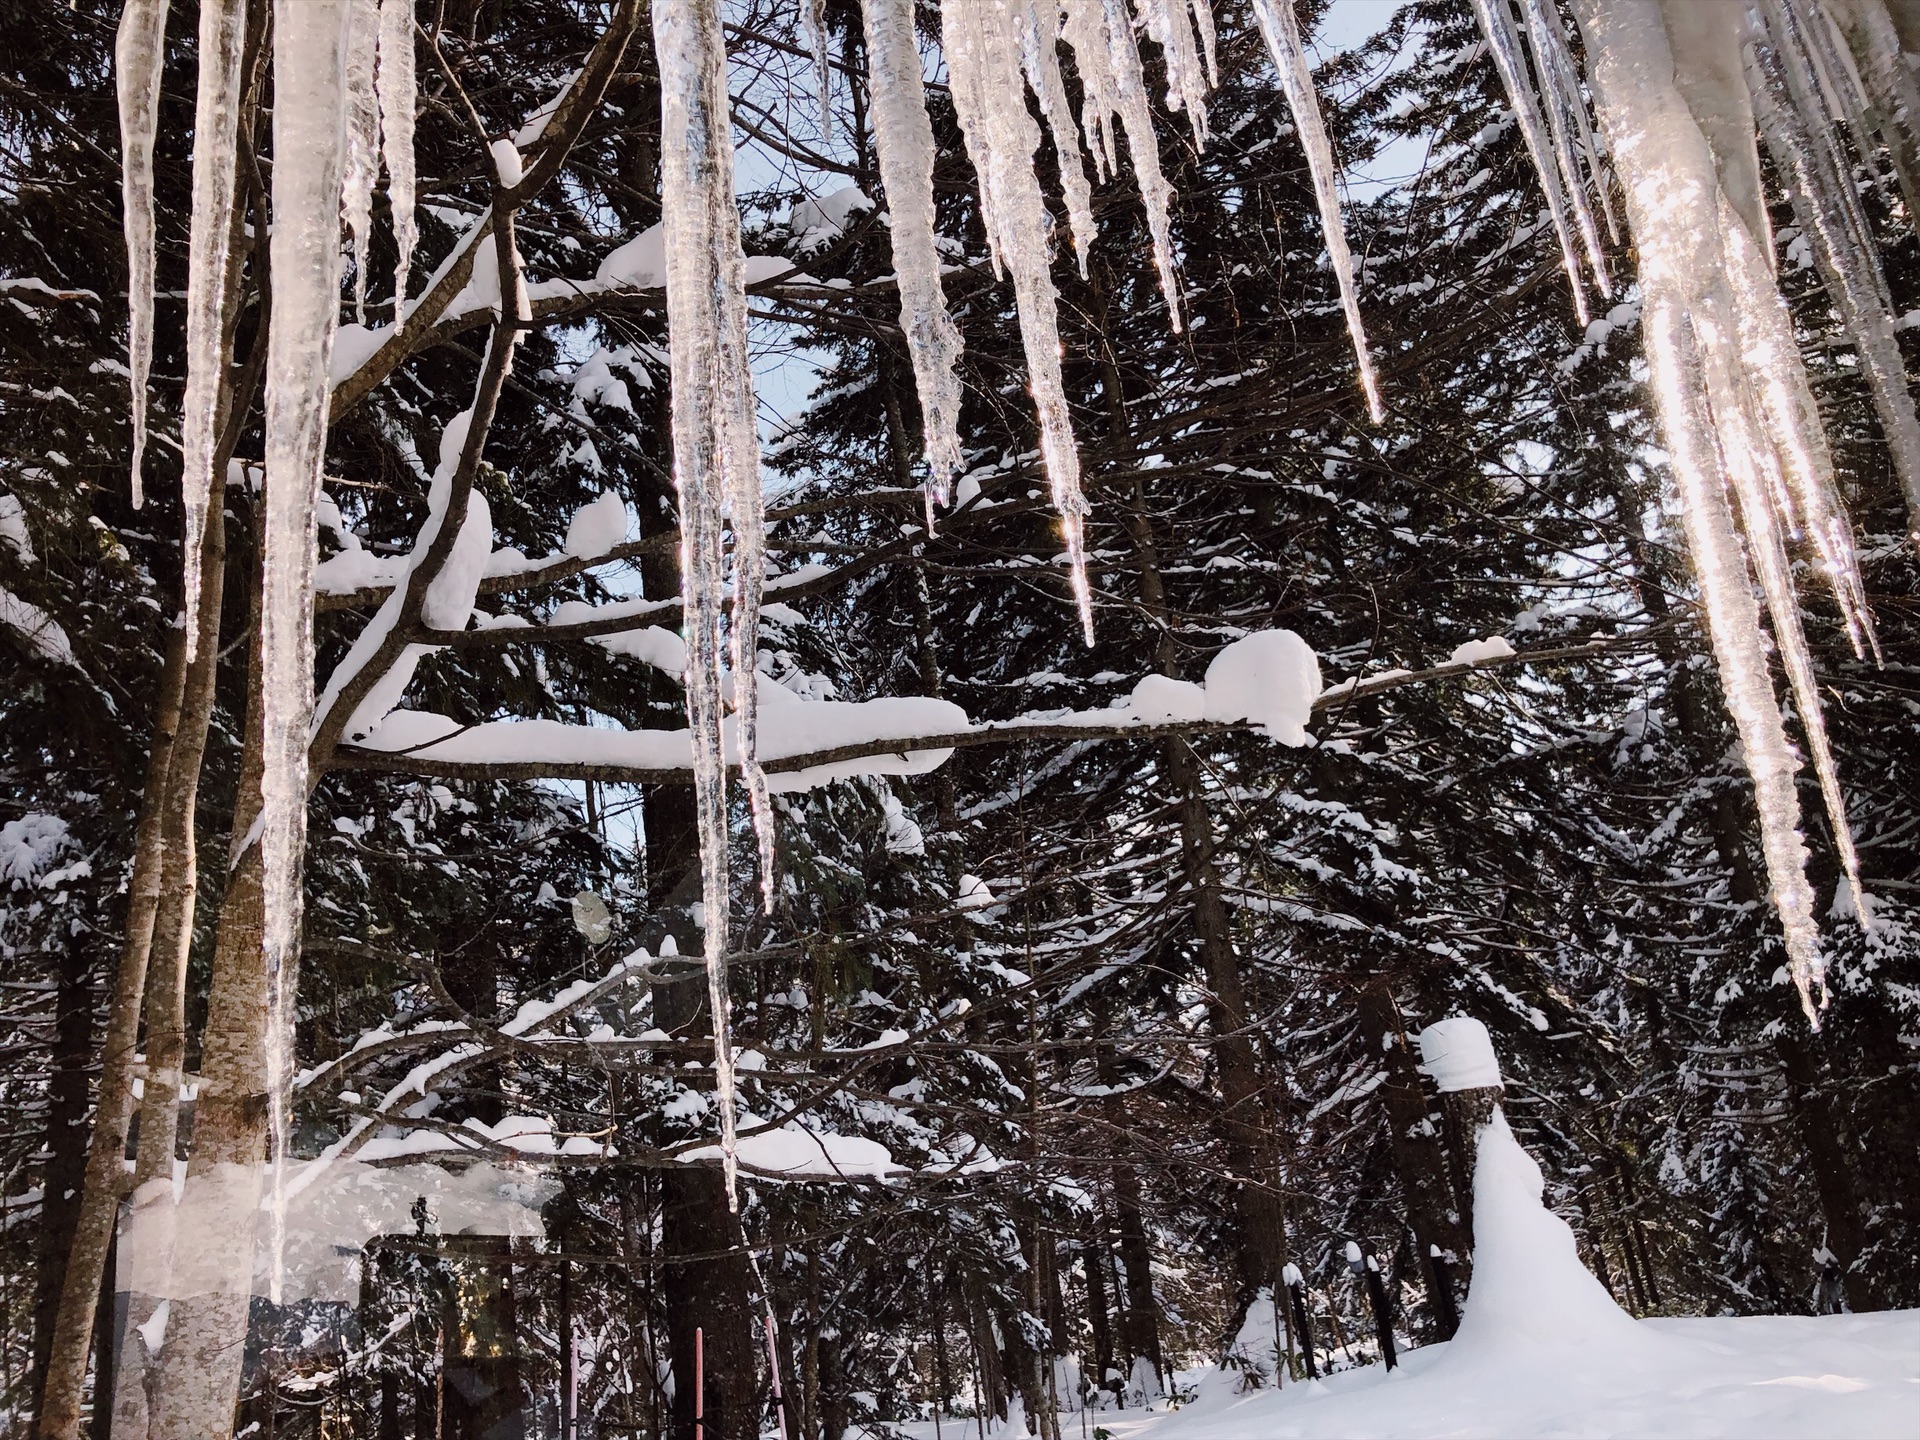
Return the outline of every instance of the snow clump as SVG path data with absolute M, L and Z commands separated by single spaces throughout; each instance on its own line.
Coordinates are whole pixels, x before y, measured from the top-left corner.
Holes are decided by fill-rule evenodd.
M 1205 686 L 1205 719 L 1226 723 L 1247 721 L 1280 744 L 1297 747 L 1307 744 L 1306 723 L 1323 687 L 1317 657 L 1304 640 L 1290 630 L 1260 631 L 1233 642 L 1217 654 L 1207 670 Z

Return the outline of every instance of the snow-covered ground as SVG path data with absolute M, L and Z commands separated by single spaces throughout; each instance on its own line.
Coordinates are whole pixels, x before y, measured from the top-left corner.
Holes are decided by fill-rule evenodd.
M 1244 1391 L 1244 1372 L 1206 1369 L 1181 1378 L 1195 1398 L 1177 1410 L 1101 1412 L 1085 1417 L 1086 1440 L 1421 1440 L 1628 1437 L 1637 1440 L 1726 1437 L 1730 1440 L 1920 1440 L 1920 1310 L 1862 1316 L 1634 1320 L 1581 1264 L 1571 1229 L 1542 1204 L 1542 1174 L 1497 1109 L 1479 1133 L 1474 1181 L 1475 1267 L 1460 1330 L 1452 1341 L 1411 1352 L 1395 1373 L 1377 1365 L 1343 1372 L 1323 1381 Z M 1232 1349 L 1270 1376 L 1277 1347 L 1271 1301 L 1255 1304 Z M 947 1422 L 937 1440 L 981 1440 L 979 1429 Z M 935 1440 L 931 1423 L 903 1428 L 915 1440 Z M 1082 1415 L 1062 1416 L 1063 1439 L 1082 1429 Z M 1022 1425 L 995 1432 L 1003 1440 L 1026 1434 Z
M 1719 1437 L 1743 1440 L 1909 1440 L 1920 1437 L 1920 1310 L 1883 1315 L 1637 1321 L 1645 1346 L 1634 1356 L 1606 1346 L 1591 1352 L 1548 1347 L 1480 1360 L 1442 1344 L 1412 1352 L 1392 1376 L 1378 1365 L 1347 1371 L 1324 1381 L 1237 1394 L 1231 1378 L 1201 1371 L 1199 1400 L 1178 1410 L 1095 1412 L 1085 1417 L 1088 1440 L 1100 1426 L 1111 1440 L 1407 1440 L 1414 1438 L 1631 1437 L 1637 1440 Z M 979 1440 L 975 1422 L 948 1419 L 940 1440 Z M 934 1440 L 934 1426 L 925 1422 L 895 1427 L 912 1440 Z M 1061 1415 L 1062 1440 L 1083 1434 L 1080 1414 Z M 1008 1440 L 999 1428 L 987 1440 Z

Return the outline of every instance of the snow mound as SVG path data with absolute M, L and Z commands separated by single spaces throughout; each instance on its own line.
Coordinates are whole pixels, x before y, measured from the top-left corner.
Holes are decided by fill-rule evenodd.
M 1307 744 L 1305 725 L 1322 688 L 1318 659 L 1309 645 L 1292 631 L 1260 631 L 1233 642 L 1217 654 L 1207 670 L 1205 688 L 1205 718 L 1219 722 L 1250 722 L 1280 744 L 1295 747 Z
M 1473 1220 L 1476 1243 L 1472 1282 L 1460 1329 L 1451 1346 L 1450 1365 L 1506 1357 L 1517 1349 L 1577 1347 L 1590 1351 L 1644 1352 L 1660 1348 L 1657 1339 L 1623 1311 L 1581 1261 L 1572 1229 L 1542 1204 L 1544 1181 L 1539 1166 L 1514 1137 L 1503 1113 L 1496 1108 L 1490 1123 L 1481 1128 L 1474 1180 Z
M 663 224 L 655 224 L 609 253 L 596 268 L 596 279 L 605 285 L 649 289 L 661 288 L 665 285 L 666 266 Z
M 1490 1037 L 1483 1023 L 1470 1017 L 1456 1016 L 1439 1021 L 1421 1031 L 1418 1037 L 1422 1058 L 1420 1069 L 1432 1077 L 1441 1093 L 1502 1086 L 1503 1082 Z
M 593 559 L 606 554 L 626 540 L 630 524 L 625 501 L 614 491 L 603 491 L 596 499 L 578 509 L 570 519 L 564 546 L 565 553 L 581 559 Z
M 1505 638 L 1496 636 L 1464 642 L 1452 651 L 1446 664 L 1479 664 L 1492 660 L 1509 658 L 1515 655 L 1513 647 Z
M 1197 721 L 1205 717 L 1207 706 L 1206 692 L 1199 686 L 1158 674 L 1149 674 L 1138 682 L 1131 693 L 1130 711 L 1144 723 L 1159 723 Z

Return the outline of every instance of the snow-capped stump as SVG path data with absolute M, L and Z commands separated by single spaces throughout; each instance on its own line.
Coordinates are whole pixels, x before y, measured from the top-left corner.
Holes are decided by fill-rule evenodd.
M 1205 719 L 1223 723 L 1248 722 L 1280 744 L 1295 747 L 1307 744 L 1305 725 L 1323 686 L 1315 652 L 1294 631 L 1279 630 L 1257 632 L 1237 640 L 1218 653 L 1208 668 L 1205 686 Z
M 569 522 L 564 548 L 566 553 L 580 559 L 593 559 L 603 555 L 626 541 L 629 522 L 625 501 L 614 491 L 603 491 L 598 497 L 575 512 Z

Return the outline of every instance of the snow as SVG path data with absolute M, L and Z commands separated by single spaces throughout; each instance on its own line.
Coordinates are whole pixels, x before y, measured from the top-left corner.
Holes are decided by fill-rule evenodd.
M 1433 1079 L 1437 1089 L 1444 1093 L 1468 1089 L 1497 1087 L 1503 1084 L 1496 1053 L 1484 1024 L 1470 1017 L 1453 1017 L 1433 1023 L 1419 1033 L 1418 1040 L 1422 1057 L 1420 1068 Z
M 31 540 L 22 503 L 16 495 L 0 493 L 0 541 L 13 551 L 18 560 L 25 564 L 33 564 L 37 558 Z
M 566 554 L 582 559 L 596 559 L 626 541 L 629 528 L 629 518 L 625 501 L 610 489 L 576 511 L 569 521 L 564 547 Z
M 1278 743 L 1295 747 L 1307 744 L 1305 725 L 1322 688 L 1318 660 L 1311 648 L 1294 631 L 1260 631 L 1231 643 L 1217 654 L 1206 672 L 1205 718 L 1218 722 L 1248 721 Z
M 1198 722 L 1206 716 L 1207 695 L 1202 686 L 1156 674 L 1148 674 L 1137 683 L 1130 694 L 1129 711 L 1144 723 Z
M 663 224 L 654 224 L 609 253 L 597 266 L 596 279 L 604 285 L 649 289 L 662 288 L 666 279 L 665 233 Z
M 67 823 L 59 817 L 36 813 L 30 813 L 0 825 L 0 879 L 18 888 L 35 884 L 71 842 Z
M 40 607 L 0 587 L 0 625 L 17 633 L 29 647 L 43 658 L 56 664 L 75 665 L 76 661 L 70 640 L 63 627 Z
M 1502 637 L 1490 637 L 1462 643 L 1453 650 L 1445 663 L 1450 664 L 1477 665 L 1493 660 L 1511 658 L 1516 654 L 1511 644 Z
M 780 1127 L 757 1134 L 742 1134 L 736 1143 L 739 1163 L 756 1170 L 801 1179 L 881 1179 L 903 1171 L 883 1146 L 866 1138 L 813 1131 L 792 1120 Z M 721 1158 L 720 1146 L 705 1146 L 680 1154 L 681 1162 L 694 1163 Z M 744 1131 L 767 1123 L 742 1110 L 738 1122 Z

